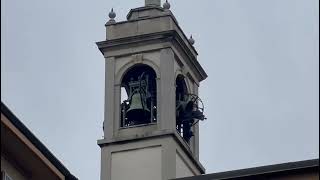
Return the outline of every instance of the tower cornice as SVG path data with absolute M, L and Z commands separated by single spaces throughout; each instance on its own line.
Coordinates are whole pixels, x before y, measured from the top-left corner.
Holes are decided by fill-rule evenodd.
M 197 53 L 195 49 L 190 47 L 186 38 L 181 36 L 177 31 L 174 30 L 164 31 L 149 34 L 145 34 L 116 39 L 102 41 L 96 43 L 100 51 L 108 58 L 108 53 L 112 53 L 112 48 L 116 47 L 120 47 L 122 46 L 126 48 L 131 45 L 136 46 L 140 43 L 144 43 L 148 42 L 152 44 L 153 43 L 157 43 L 161 42 L 163 43 L 167 42 L 171 42 L 171 46 L 173 46 L 182 50 L 187 57 L 187 61 L 191 66 L 195 67 L 195 71 L 198 78 L 199 82 L 207 78 L 207 74 L 200 64 L 197 59 Z M 121 56 L 128 55 L 135 52 L 130 51 L 128 54 L 121 53 Z M 162 48 L 166 48 L 170 47 L 170 45 L 166 46 L 159 46 L 158 49 Z M 112 54 L 112 56 L 116 56 L 116 54 Z M 148 50 L 154 50 L 153 48 Z
M 144 136 L 138 137 L 136 136 L 123 138 L 121 139 L 110 140 L 102 139 L 97 141 L 97 143 L 102 149 L 102 147 L 106 147 L 112 145 L 119 145 L 132 142 L 145 141 L 145 140 L 161 138 L 168 137 L 173 137 L 173 138 L 177 144 L 179 144 L 182 149 L 186 154 L 188 156 L 201 172 L 203 174 L 205 173 L 205 169 L 202 165 L 192 154 L 193 154 L 189 146 L 181 137 L 176 131 L 164 130 L 162 131 L 156 131 L 151 134 L 147 135 L 149 136 Z

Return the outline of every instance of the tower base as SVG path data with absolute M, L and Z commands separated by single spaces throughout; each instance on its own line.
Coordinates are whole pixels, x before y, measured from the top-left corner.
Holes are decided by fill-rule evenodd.
M 198 160 L 193 155 L 188 145 L 177 132 L 169 132 L 160 131 L 152 133 L 151 135 L 141 137 L 134 137 L 123 139 L 117 139 L 112 141 L 102 140 L 98 140 L 98 144 L 101 148 L 101 180 L 122 180 L 127 179 L 138 180 L 166 180 L 170 179 L 204 174 L 205 170 Z

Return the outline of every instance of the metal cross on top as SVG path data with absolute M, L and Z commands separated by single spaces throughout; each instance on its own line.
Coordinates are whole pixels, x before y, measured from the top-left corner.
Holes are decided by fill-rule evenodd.
M 145 0 L 145 6 L 161 6 L 161 0 Z

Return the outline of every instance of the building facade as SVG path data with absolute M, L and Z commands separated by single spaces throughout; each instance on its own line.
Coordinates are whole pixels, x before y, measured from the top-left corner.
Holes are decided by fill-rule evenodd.
M 198 89 L 200 84 L 207 76 L 197 59 L 197 53 L 193 45 L 194 41 L 183 33 L 176 19 L 170 10 L 170 5 L 167 1 L 162 7 L 159 0 L 145 0 L 145 6 L 133 9 L 128 13 L 126 22 L 115 22 L 116 13 L 112 10 L 109 15 L 110 19 L 106 24 L 106 40 L 96 43 L 105 59 L 106 70 L 105 81 L 105 104 L 104 139 L 98 140 L 98 144 L 101 148 L 101 180 L 121 180 L 125 179 L 154 180 L 159 180 L 198 175 L 205 173 L 205 170 L 199 161 L 199 130 L 198 121 L 204 119 L 202 104 L 198 96 Z
M 77 178 L 69 172 L 69 171 L 32 133 L 7 107 L 5 104 L 1 103 L 1 176 L 2 180 L 77 180 Z

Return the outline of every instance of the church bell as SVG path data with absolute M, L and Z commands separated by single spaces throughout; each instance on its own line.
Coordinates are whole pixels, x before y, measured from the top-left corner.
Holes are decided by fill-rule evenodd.
M 131 98 L 130 105 L 129 103 L 129 108 L 127 111 L 127 118 L 135 124 L 140 124 L 147 123 L 148 119 L 150 122 L 150 109 L 147 107 L 146 98 L 143 93 L 138 92 L 140 91 L 135 91 Z
M 196 95 L 192 94 L 188 94 L 186 99 L 177 101 L 176 107 L 177 119 L 177 128 L 178 132 L 182 133 L 183 138 L 188 142 L 190 142 L 191 137 L 195 135 L 192 131 L 192 126 L 194 126 L 199 120 L 203 120 L 206 119 L 203 113 L 203 106 L 199 108 L 199 102 L 202 106 L 202 102 L 200 98 Z

